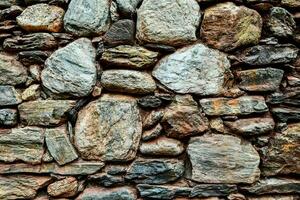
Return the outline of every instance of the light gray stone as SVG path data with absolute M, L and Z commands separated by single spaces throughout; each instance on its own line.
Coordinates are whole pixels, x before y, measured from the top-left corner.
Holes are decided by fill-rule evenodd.
M 18 122 L 18 111 L 16 109 L 12 109 L 8 108 L 6 109 L 0 109 L 0 127 L 1 125 L 8 126 L 13 126 L 17 124 Z
M 17 92 L 13 86 L 5 85 L 0 85 L 0 106 L 8 106 L 20 104 L 22 102 L 21 95 Z
M 230 63 L 225 54 L 213 49 L 209 48 L 202 44 L 197 44 L 180 49 L 174 53 L 160 60 L 151 74 L 165 86 L 175 92 L 183 94 L 188 93 L 199 95 L 216 95 L 221 94 L 226 86 L 228 79 L 232 77 L 230 70 Z

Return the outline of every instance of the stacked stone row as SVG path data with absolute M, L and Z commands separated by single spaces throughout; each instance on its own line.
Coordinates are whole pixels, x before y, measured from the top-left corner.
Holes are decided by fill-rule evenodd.
M 222 2 L 210 0 L 23 0 L 0 0 L 0 199 L 22 199 L 133 200 L 137 199 L 214 200 L 295 200 L 300 198 L 300 57 L 299 53 L 300 35 L 300 0 L 236 0 L 232 2 Z

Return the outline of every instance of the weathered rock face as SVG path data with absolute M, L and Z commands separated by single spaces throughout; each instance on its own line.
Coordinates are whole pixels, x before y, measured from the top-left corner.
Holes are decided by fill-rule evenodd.
M 110 1 L 106 0 L 91 0 L 87 1 L 83 0 L 71 0 L 70 5 L 69 3 L 68 9 L 64 17 L 64 27 L 67 31 L 80 36 L 86 36 L 96 34 L 101 34 L 108 30 L 110 22 L 109 12 L 110 8 Z
M 238 54 L 238 58 L 240 62 L 250 65 L 257 66 L 263 65 L 278 64 L 288 63 L 291 62 L 296 59 L 298 53 L 298 49 L 295 46 L 287 44 L 282 44 L 284 45 L 259 45 L 247 48 L 245 50 Z
M 176 95 L 174 100 L 170 106 L 168 106 L 162 120 L 162 124 L 167 135 L 171 137 L 178 138 L 182 138 L 193 135 L 199 134 L 205 132 L 208 128 L 207 120 L 201 113 L 199 108 L 197 104 L 190 95 Z
M 291 37 L 296 27 L 296 23 L 293 18 L 292 14 L 283 8 L 279 7 L 274 7 L 270 9 L 270 12 L 269 17 L 266 24 L 267 27 L 272 34 L 273 35 L 279 37 Z
M 186 176 L 191 179 L 198 182 L 211 183 L 252 183 L 258 180 L 260 175 L 260 171 L 258 167 L 260 160 L 259 155 L 251 144 L 242 142 L 239 138 L 228 135 L 217 135 L 219 134 L 211 135 L 205 134 L 204 136 L 196 137 L 190 139 L 187 151 L 191 164 L 191 173 Z
M 182 93 L 180 94 L 189 93 L 199 95 L 217 95 L 222 93 L 225 86 L 225 84 L 232 75 L 229 69 L 230 65 L 229 61 L 226 57 L 226 55 L 216 50 L 207 47 L 201 44 L 197 44 L 184 48 L 160 60 L 154 69 L 152 73 L 153 76 L 160 81 L 163 85 L 177 93 Z
M 149 155 L 166 156 L 176 156 L 181 154 L 184 150 L 184 144 L 179 141 L 171 138 L 161 137 L 154 140 L 150 140 L 152 141 L 142 143 L 140 147 L 140 152 L 145 155 Z
M 72 161 L 78 158 L 78 156 L 68 137 L 66 128 L 65 126 L 61 126 L 61 127 L 50 129 L 46 129 L 45 134 L 45 141 L 47 145 L 49 151 L 51 155 L 56 161 L 58 164 L 63 165 Z
M 6 162 L 22 161 L 30 163 L 35 164 L 41 163 L 41 161 L 44 149 L 43 150 L 44 140 L 44 130 L 39 128 L 29 127 L 24 128 L 2 129 L 0 132 L 0 160 Z
M 39 100 L 35 101 L 31 101 L 22 103 L 18 108 L 20 113 L 20 118 L 22 123 L 28 125 L 49 126 L 55 126 L 64 123 L 66 120 L 66 115 L 65 113 L 74 106 L 75 106 L 75 101 L 67 100 Z
M 4 55 L 0 54 L 0 75 L 1 73 L 0 80 L 0 84 L 3 85 L 17 85 L 26 82 L 27 78 L 27 71 L 25 67 L 13 57 L 11 56 Z
M 254 197 L 249 197 L 249 200 L 297 200 L 298 198 L 298 196 L 296 195 L 264 195 L 266 196 Z
M 121 92 L 137 94 L 142 94 L 153 93 L 156 88 L 156 86 L 155 82 L 152 77 L 148 74 L 144 72 L 135 71 L 131 70 L 108 70 L 104 71 L 101 77 L 101 85 L 106 89 L 110 91 Z
M 157 61 L 158 53 L 156 52 L 150 51 L 142 47 L 136 46 L 122 45 L 114 48 L 110 48 L 105 50 L 102 55 L 101 60 L 103 62 L 107 64 L 110 66 L 116 67 L 116 66 L 124 68 L 139 69 L 143 69 L 148 67 L 152 65 Z
M 12 109 L 6 108 L 8 109 L 0 109 L 0 127 L 1 125 L 4 126 L 13 126 L 17 124 L 18 122 L 17 117 L 18 119 L 18 113 L 16 109 Z
M 117 200 L 136 200 L 137 198 L 136 192 L 133 188 L 127 187 L 119 187 L 111 189 L 102 188 L 98 187 L 88 187 L 90 188 L 86 188 L 80 196 L 75 199 L 80 200 L 97 199 L 101 200 L 100 199 L 106 200 L 104 199 Z
M 183 161 L 175 159 L 136 159 L 130 166 L 126 175 L 125 178 L 128 181 L 136 183 L 155 184 L 162 184 L 174 181 L 178 179 L 183 175 L 184 171 L 184 165 Z
M 240 134 L 244 136 L 250 136 L 264 134 L 270 132 L 274 129 L 275 125 L 275 124 L 274 120 L 270 117 L 268 118 L 254 118 L 240 119 L 232 122 L 230 121 L 226 121 L 225 120 L 224 125 L 228 127 L 232 133 L 236 133 Z
M 300 172 L 299 164 L 300 160 L 300 145 L 299 143 L 300 137 L 299 133 L 300 129 L 300 123 L 290 124 L 287 129 L 283 133 L 275 135 L 266 151 L 266 152 L 262 160 L 262 170 L 263 174 L 268 176 L 272 175 L 281 174 L 288 174 L 292 173 L 295 174 L 299 174 Z
M 300 109 L 296 107 L 273 107 L 271 111 L 274 116 L 278 121 L 285 122 L 291 122 L 300 121 Z
M 8 38 L 4 40 L 3 44 L 3 48 L 8 51 L 15 51 L 34 50 L 41 50 L 52 49 L 57 47 L 57 43 L 55 39 L 51 34 L 47 33 L 32 33 L 34 34 L 30 34 L 21 36 L 17 36 L 12 38 Z
M 49 91 L 55 95 L 78 97 L 86 96 L 91 92 L 93 87 L 96 83 L 96 76 L 95 57 L 96 55 L 95 50 L 92 45 L 91 41 L 85 38 L 81 38 L 68 45 L 67 46 L 56 51 L 46 60 L 45 64 L 45 68 L 42 72 L 41 78 L 44 87 L 46 87 Z
M 250 193 L 255 194 L 260 194 L 283 193 L 281 194 L 290 193 L 299 193 L 300 187 L 300 181 L 298 180 L 283 178 L 269 178 L 265 179 L 262 179 L 250 186 L 246 186 L 242 187 L 242 190 L 244 190 Z
M 65 12 L 62 8 L 55 6 L 50 6 L 47 4 L 43 4 L 43 3 L 27 7 L 17 18 L 18 25 L 22 27 L 24 30 L 29 31 L 44 31 L 55 32 L 59 32 L 62 30 L 63 26 L 63 16 Z
M 138 5 L 142 0 L 116 0 L 116 3 L 118 8 L 122 15 L 124 15 L 126 17 L 134 17 L 132 16 L 136 13 L 136 9 Z
M 274 91 L 278 89 L 282 79 L 284 72 L 283 70 L 272 68 L 262 68 L 260 69 L 253 69 L 249 70 L 239 71 L 237 75 L 241 80 L 239 87 L 240 89 L 252 92 L 254 91 L 261 92 Z
M 48 184 L 51 181 L 52 177 L 40 176 L 18 175 L 16 176 L 1 176 L 0 179 L 0 199 L 32 199 L 36 196 L 37 190 L 43 187 Z
M 89 104 L 81 111 L 79 113 L 75 129 L 75 144 L 83 159 L 94 160 L 117 161 L 126 161 L 134 159 L 142 132 L 142 126 L 139 112 L 137 105 L 136 100 L 132 98 L 124 96 L 104 95 L 99 99 Z
M 225 115 L 245 115 L 255 113 L 263 113 L 268 111 L 268 108 L 263 97 L 261 96 L 244 96 L 237 98 L 233 99 L 227 98 L 214 98 L 202 99 L 200 100 L 200 104 L 204 111 L 206 115 L 212 116 Z
M 137 39 L 144 43 L 157 43 L 175 46 L 186 44 L 197 40 L 196 35 L 196 30 L 200 23 L 200 10 L 199 6 L 196 1 L 192 0 L 181 0 L 177 1 L 167 0 L 160 1 L 154 4 L 151 0 L 145 0 L 140 7 L 137 12 L 137 33 L 136 35 Z
M 67 178 L 57 181 L 51 184 L 47 187 L 47 191 L 50 196 L 55 197 L 73 197 L 78 191 L 78 181 L 73 177 L 67 177 Z
M 104 42 L 110 46 L 115 46 L 125 44 L 129 44 L 133 45 L 134 43 L 135 25 L 134 21 L 127 19 L 123 19 L 125 20 L 120 20 L 112 24 L 112 25 L 109 29 L 105 34 L 103 40 L 104 38 Z
M 203 41 L 209 45 L 213 46 L 215 48 L 225 51 L 230 51 L 242 46 L 249 45 L 257 44 L 260 38 L 262 25 L 262 19 L 258 12 L 254 10 L 248 8 L 244 6 L 237 6 L 231 2 L 221 3 L 211 7 L 205 10 L 200 32 L 201 34 L 200 36 Z
M 21 95 L 17 92 L 13 86 L 0 85 L 0 106 L 8 106 L 20 104 L 22 102 Z

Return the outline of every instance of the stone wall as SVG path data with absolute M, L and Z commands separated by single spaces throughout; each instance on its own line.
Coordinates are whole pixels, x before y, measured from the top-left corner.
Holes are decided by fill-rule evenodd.
M 211 200 L 300 200 L 300 57 L 299 53 L 300 35 L 300 0 L 233 0 L 229 2 L 212 0 L 10 0 L 0 0 L 0 200 L 25 199 L 130 200 L 140 199 Z

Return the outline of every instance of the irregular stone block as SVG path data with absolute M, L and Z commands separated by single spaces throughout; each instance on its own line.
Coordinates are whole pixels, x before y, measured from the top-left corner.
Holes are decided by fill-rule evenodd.
M 0 127 L 1 125 L 6 126 L 13 126 L 17 124 L 18 118 L 18 111 L 16 109 L 12 109 L 6 108 L 8 109 L 0 109 Z
M 197 40 L 196 31 L 200 23 L 200 8 L 196 1 L 192 0 L 181 0 L 177 1 L 167 0 L 162 0 L 154 3 L 150 0 L 144 0 L 137 12 L 137 31 L 136 38 L 144 43 L 156 43 L 169 45 L 176 46 L 181 45 L 185 45 L 192 42 Z
M 176 156 L 181 154 L 185 150 L 184 147 L 183 143 L 182 143 L 178 140 L 173 139 L 171 138 L 162 137 L 155 139 L 148 142 L 142 142 L 139 149 L 141 153 L 145 155 L 168 156 Z
M 191 188 L 187 186 L 167 185 L 155 185 L 143 184 L 139 184 L 138 183 L 137 188 L 142 198 L 151 199 L 160 199 L 167 200 L 174 199 L 177 197 L 187 196 L 188 197 L 192 189 L 193 188 Z
M 264 175 L 268 176 L 280 174 L 300 174 L 300 133 L 299 135 L 300 129 L 300 122 L 295 124 L 289 124 L 287 130 L 279 134 L 277 134 L 271 139 L 270 144 L 266 150 L 262 159 L 262 171 Z
M 131 182 L 137 183 L 154 184 L 163 184 L 174 181 L 180 178 L 183 174 L 185 169 L 184 168 L 184 162 L 180 160 L 174 159 L 136 159 L 130 166 L 125 177 L 125 179 Z
M 43 187 L 50 183 L 52 179 L 52 177 L 46 176 L 40 176 L 18 175 L 12 175 L 10 176 L 0 176 L 0 199 L 33 199 L 36 195 L 38 190 Z
M 258 167 L 260 162 L 260 158 L 254 147 L 249 142 L 242 142 L 240 138 L 229 135 L 209 134 L 205 134 L 204 136 L 194 137 L 190 139 L 187 151 L 191 164 L 191 170 L 186 176 L 194 181 L 205 183 L 222 183 L 226 184 L 239 183 L 252 183 L 258 180 L 260 175 L 260 171 Z
M 81 38 L 56 51 L 46 60 L 44 69 L 42 72 L 41 77 L 44 88 L 45 87 L 49 90 L 51 94 L 64 97 L 81 97 L 86 96 L 91 93 L 93 88 L 96 83 L 96 72 L 97 74 L 95 63 L 96 52 L 90 40 L 86 38 Z
M 237 6 L 231 2 L 225 2 L 227 3 L 222 3 L 212 6 L 205 10 L 203 18 L 201 25 L 200 36 L 203 41 L 209 45 L 215 48 L 219 49 L 223 51 L 231 51 L 242 46 L 257 44 L 259 41 L 261 35 L 262 23 L 262 19 L 258 12 L 254 10 L 248 8 L 244 6 Z
M 59 165 L 63 165 L 72 161 L 78 158 L 78 156 L 68 137 L 67 132 L 67 130 L 65 126 L 61 126 L 61 127 L 49 129 L 46 129 L 45 134 L 45 139 L 49 152 Z
M 17 61 L 14 57 L 0 54 L 0 84 L 3 85 L 16 85 L 21 84 L 26 82 L 27 78 L 27 70 L 21 63 Z
M 65 30 L 74 34 L 81 36 L 87 36 L 97 34 L 102 34 L 108 30 L 110 23 L 110 17 L 109 13 L 110 9 L 110 1 L 106 0 L 88 0 L 90 1 L 82 0 L 72 0 L 69 4 L 68 9 L 65 14 L 64 19 L 64 26 Z
M 260 195 L 263 194 L 272 194 L 276 193 L 280 194 L 293 193 L 300 193 L 300 181 L 298 180 L 286 178 L 264 178 L 266 179 L 262 179 L 255 183 L 249 186 L 245 186 L 241 187 L 242 190 L 252 194 Z
M 275 107 L 271 109 L 272 115 L 273 113 L 274 118 L 282 122 L 291 122 L 300 121 L 300 111 L 299 107 Z
M 207 47 L 202 44 L 196 44 L 181 49 L 170 55 L 165 57 L 159 61 L 153 70 L 152 75 L 163 84 L 163 85 L 177 93 L 185 94 L 190 93 L 198 95 L 214 95 L 221 94 L 227 82 L 232 76 L 230 69 L 230 63 L 225 54 L 213 49 Z
M 47 33 L 31 33 L 33 34 L 29 34 L 21 36 L 16 36 L 12 38 L 8 38 L 4 40 L 3 44 L 3 48 L 8 51 L 16 51 L 35 50 L 46 50 L 53 49 L 57 47 L 57 42 L 53 36 L 51 34 Z
M 65 113 L 74 106 L 75 106 L 76 101 L 66 100 L 36 100 L 38 101 L 33 101 L 25 102 L 18 106 L 18 110 L 19 108 L 21 122 L 24 124 L 30 125 L 47 126 L 54 126 L 59 125 L 65 122 L 66 120 L 66 115 Z
M 274 129 L 275 125 L 275 124 L 274 120 L 270 117 L 266 118 L 254 118 L 240 119 L 232 122 L 230 121 L 224 121 L 224 125 L 229 128 L 229 129 L 232 133 L 236 133 L 240 134 L 244 136 L 248 136 L 259 135 L 264 134 L 270 132 Z
M 65 11 L 61 8 L 56 6 L 52 6 L 47 4 L 42 3 L 40 4 L 36 4 L 32 6 L 27 7 L 16 19 L 18 24 L 22 28 L 27 31 L 43 31 L 56 32 L 60 32 L 63 28 L 63 18 Z
M 67 177 L 63 179 L 50 184 L 47 188 L 47 192 L 50 196 L 55 197 L 61 197 L 59 198 L 68 197 L 72 197 L 76 195 L 78 191 L 78 187 L 79 185 L 77 180 L 73 177 Z
M 176 138 L 181 138 L 202 133 L 208 130 L 208 121 L 201 113 L 196 102 L 191 95 L 176 95 L 174 101 L 165 109 L 165 113 L 161 122 L 164 129 L 168 136 Z
M 265 101 L 264 97 L 260 96 L 244 96 L 237 98 L 233 99 L 229 98 L 214 98 L 202 99 L 200 100 L 200 104 L 204 111 L 206 115 L 212 116 L 227 115 L 246 115 L 254 113 L 263 113 L 268 111 L 268 108 L 265 102 Z
M 155 82 L 152 77 L 148 74 L 144 72 L 135 71 L 131 70 L 106 70 L 102 73 L 101 80 L 101 85 L 106 89 L 110 91 L 121 92 L 137 94 L 143 94 L 152 93 L 156 89 L 156 85 Z
M 142 0 L 116 0 L 117 7 L 120 13 L 124 16 L 130 18 L 134 17 L 134 15 L 136 12 L 137 7 Z
M 43 155 L 44 147 L 43 149 L 44 143 L 44 130 L 40 128 L 30 127 L 26 127 L 24 128 L 2 129 L 0 132 L 0 160 L 6 162 L 24 161 L 25 162 L 35 164 L 41 163 L 41 160 Z
M 139 69 L 143 69 L 148 67 L 152 65 L 157 61 L 158 57 L 158 53 L 146 49 L 142 47 L 136 46 L 123 45 L 112 48 L 106 49 L 105 49 L 100 60 L 109 66 L 113 66 L 114 67 L 118 66 L 124 68 Z
M 117 161 L 128 161 L 134 159 L 138 148 L 139 142 L 142 132 L 142 128 L 141 119 L 137 105 L 136 100 L 130 97 L 118 95 L 104 95 L 97 100 L 90 103 L 82 110 L 79 113 L 75 128 L 75 145 L 80 154 L 83 159 L 92 160 Z
M 159 124 L 156 125 L 156 126 L 149 130 L 144 131 L 142 135 L 142 140 L 145 141 L 153 139 L 159 136 L 161 133 L 163 129 L 161 125 Z
M 13 86 L 5 85 L 0 85 L 0 106 L 6 106 L 17 105 L 21 103 L 22 102 L 21 95 L 17 92 Z
M 137 198 L 136 190 L 127 186 L 125 186 L 123 187 L 111 188 L 111 189 L 96 187 L 88 187 L 75 199 L 78 200 L 98 199 L 100 200 L 103 199 L 103 200 L 107 199 L 112 200 L 136 200 Z
M 28 66 L 36 64 L 44 64 L 45 60 L 50 56 L 50 52 L 46 51 L 41 51 L 37 50 L 35 51 L 23 51 L 18 53 L 18 60 L 25 65 Z
M 272 68 L 262 68 L 260 69 L 255 69 L 240 71 L 237 74 L 237 76 L 241 81 L 238 86 L 240 89 L 252 92 L 260 92 L 275 91 L 279 88 L 284 72 L 283 70 Z

